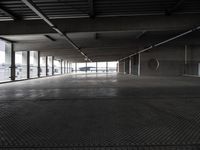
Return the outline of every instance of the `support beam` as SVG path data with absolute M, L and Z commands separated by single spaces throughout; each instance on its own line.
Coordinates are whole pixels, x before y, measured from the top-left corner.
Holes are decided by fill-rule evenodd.
M 52 75 L 54 75 L 54 56 L 52 56 Z
M 2 37 L 0 37 L 0 40 L 7 41 L 5 42 L 11 43 L 15 43 L 15 41 L 12 41 L 6 38 Z
M 106 62 L 106 72 L 108 72 L 108 62 Z
M 132 61 L 130 56 L 129 61 L 129 74 L 132 74 Z
M 135 39 L 140 39 L 146 32 L 147 31 L 143 31 L 135 37 L 137 38 Z
M 69 43 L 88 60 L 91 61 L 80 49 L 67 35 L 58 28 L 56 27 L 54 23 L 50 20 L 49 19 L 39 8 L 39 7 L 36 6 L 32 0 L 23 0 L 21 1 L 25 3 L 23 4 L 25 4 L 34 12 L 44 21 L 54 30 L 58 33 L 65 38 L 65 40 Z
M 77 72 L 77 62 L 75 62 L 75 72 Z
M 43 20 L 53 29 L 62 36 L 64 36 L 68 43 L 69 42 L 75 49 L 79 49 L 79 47 L 72 41 L 71 40 L 68 36 L 56 27 L 43 12 L 36 6 L 32 0 L 22 0 L 22 2 L 23 2 L 34 12 Z
M 68 64 L 68 60 L 67 63 L 67 73 L 69 73 Z
M 95 18 L 95 14 L 94 5 L 94 0 L 88 0 L 89 6 L 89 14 L 90 18 Z
M 47 59 L 45 59 L 46 61 L 46 76 L 48 76 L 48 56 L 44 57 Z
M 85 72 L 87 73 L 87 61 L 85 62 L 86 64 L 86 68 Z
M 138 16 L 116 17 L 102 17 L 93 19 L 87 18 L 77 18 L 55 19 L 51 19 L 52 22 L 56 24 L 59 29 L 68 33 L 89 32 L 94 32 L 117 31 L 159 31 L 180 30 L 184 30 L 195 26 L 200 24 L 200 14 L 190 14 L 180 15 L 176 15 L 168 16 L 158 16 L 160 15 L 152 16 Z M 35 34 L 39 34 L 58 33 L 49 26 L 42 20 L 20 20 L 14 23 L 11 21 L 2 21 L 0 25 L 0 35 L 16 35 Z
M 64 60 L 64 74 L 66 74 L 66 60 Z
M 141 54 L 139 52 L 138 57 L 138 76 L 142 75 L 141 74 Z
M 96 74 L 98 71 L 98 63 L 96 61 Z
M 141 50 L 139 50 L 139 51 L 128 56 L 121 59 L 118 60 L 120 61 L 124 60 L 132 56 L 145 52 L 151 50 L 156 47 L 158 47 L 162 45 L 166 44 L 170 42 L 180 38 L 194 32 L 200 30 L 200 26 L 198 26 L 196 27 L 191 29 L 185 32 L 179 34 L 173 37 L 163 41 L 150 46 Z
M 37 68 L 38 73 L 38 77 L 42 76 L 40 75 L 41 71 L 40 60 L 40 51 L 38 51 L 38 70 Z
M 170 15 L 177 11 L 183 3 L 185 0 L 178 0 L 178 1 L 175 6 L 174 6 L 166 11 L 166 15 Z
M 31 78 L 30 77 L 30 51 L 27 51 L 27 79 Z
M 14 20 L 16 20 L 20 18 L 18 17 L 11 12 L 9 11 L 5 8 L 1 6 L 0 7 L 0 11 L 4 13 L 4 14 L 8 16 Z
M 12 81 L 15 81 L 16 76 L 15 72 L 16 68 L 15 63 L 15 52 L 13 47 L 13 43 L 11 43 L 11 67 L 10 65 L 11 73 L 11 77 L 10 77 Z
M 71 73 L 71 62 L 69 62 L 69 73 Z
M 46 38 L 53 42 L 57 41 L 56 40 L 56 39 L 53 38 L 49 35 L 44 35 Z
M 63 74 L 63 60 L 62 59 L 60 60 L 61 64 L 61 74 Z
M 68 73 L 70 73 L 70 62 L 68 62 Z

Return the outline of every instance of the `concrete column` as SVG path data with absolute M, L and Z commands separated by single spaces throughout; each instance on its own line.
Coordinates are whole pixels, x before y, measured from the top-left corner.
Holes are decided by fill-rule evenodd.
M 68 61 L 66 61 L 67 65 L 67 71 L 66 69 L 67 73 L 69 73 L 68 70 Z
M 27 51 L 27 79 L 31 78 L 30 77 L 30 51 Z
M 116 70 L 119 74 L 120 71 L 119 70 L 119 63 L 118 61 Z
M 46 76 L 48 76 L 48 56 L 46 56 Z
M 38 63 L 37 61 L 38 65 L 38 70 L 37 68 L 38 73 L 38 77 L 40 77 L 40 72 L 41 68 L 40 67 L 40 51 L 38 51 Z
M 129 59 L 129 74 L 132 74 L 132 65 L 131 56 Z
M 128 74 L 129 74 L 130 67 L 129 64 L 129 60 L 131 59 L 128 58 L 124 60 L 125 66 L 124 65 L 125 69 L 125 73 Z
M 69 66 L 69 72 L 71 73 L 72 72 L 71 67 L 72 66 L 70 61 Z
M 86 64 L 86 71 L 85 71 L 87 74 L 87 61 Z
M 98 63 L 96 61 L 96 74 L 98 71 Z
M 141 54 L 139 52 L 138 57 L 138 76 L 142 75 L 141 74 L 141 64 L 140 66 L 141 60 Z
M 69 73 L 68 63 L 69 63 L 67 60 L 67 73 Z
M 54 56 L 52 56 L 52 75 L 54 75 Z
M 64 74 L 66 74 L 66 63 L 65 65 L 66 61 L 64 59 Z
M 108 62 L 106 62 L 106 72 L 108 72 Z
M 68 62 L 68 70 L 69 74 L 71 71 L 70 66 L 70 62 Z
M 63 61 L 62 59 L 60 60 L 61 64 L 61 74 L 63 74 L 63 63 L 62 65 Z
M 188 56 L 188 52 L 187 45 L 185 45 L 184 50 L 184 74 L 187 74 L 187 70 Z
M 187 55 L 188 48 L 186 44 L 185 47 L 185 61 L 184 61 L 186 66 L 187 63 L 188 61 L 188 53 Z
M 75 64 L 75 72 L 77 72 L 77 61 Z
M 15 63 L 15 55 L 14 46 L 12 42 L 11 44 L 11 67 L 10 65 L 11 71 L 11 77 L 10 77 L 12 81 L 15 81 L 15 76 L 16 78 L 15 71 L 16 68 Z

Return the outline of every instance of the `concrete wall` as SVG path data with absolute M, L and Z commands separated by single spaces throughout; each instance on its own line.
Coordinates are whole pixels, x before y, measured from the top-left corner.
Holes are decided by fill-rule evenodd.
M 183 75 L 184 71 L 184 60 L 185 56 L 184 49 L 185 51 L 184 46 L 182 47 L 173 47 L 167 46 L 169 47 L 162 47 L 156 48 L 148 52 L 141 53 L 140 59 L 141 59 L 140 73 L 143 77 L 143 75 L 158 76 L 178 76 Z M 157 59 L 159 63 L 159 67 L 156 69 L 152 67 L 151 66 L 151 62 L 149 62 L 153 59 Z
M 131 74 L 135 75 L 148 76 L 181 76 L 185 74 L 192 75 L 200 75 L 200 46 L 188 46 L 183 45 L 185 46 L 162 46 L 140 54 L 140 56 L 136 55 L 131 57 Z M 120 72 L 130 73 L 129 65 L 129 58 L 119 63 L 122 64 L 119 66 Z M 153 67 L 151 66 L 155 66 L 155 62 L 157 61 L 159 65 L 159 67 Z M 153 65 L 152 64 L 152 60 L 154 60 Z

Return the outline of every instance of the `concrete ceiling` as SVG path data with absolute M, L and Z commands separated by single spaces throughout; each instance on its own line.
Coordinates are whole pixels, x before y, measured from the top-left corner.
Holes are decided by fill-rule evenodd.
M 17 0 L 12 3 L 7 1 L 0 1 L 0 10 L 3 12 L 0 15 L 0 37 L 6 40 L 14 42 L 14 50 L 19 51 L 36 50 L 41 51 L 41 56 L 53 55 L 59 58 L 67 59 L 70 61 L 85 61 L 85 59 L 81 53 L 75 49 L 73 45 L 68 41 L 66 41 L 65 35 L 86 55 L 93 61 L 109 61 L 118 60 L 152 44 L 165 40 L 199 25 L 200 25 L 200 13 L 199 15 L 200 2 L 193 0 L 193 4 L 188 0 L 175 2 L 169 0 L 164 2 L 158 0 L 150 2 L 151 1 L 143 0 L 140 2 L 135 0 L 131 1 L 94 1 L 96 5 L 92 8 L 91 4 L 86 1 L 81 0 L 77 1 L 72 0 L 68 1 L 64 0 L 60 1 L 54 0 L 48 1 L 38 0 L 30 1 L 37 6 L 47 19 L 51 18 L 51 23 L 64 34 L 64 36 L 59 34 L 28 7 L 21 0 Z M 199 43 L 199 31 L 191 34 L 170 43 L 168 44 L 177 45 L 191 44 L 198 45 Z M 21 12 L 16 8 L 20 6 L 22 8 Z M 130 11 L 134 8 L 141 11 Z M 189 9 L 188 5 L 196 9 Z M 144 10 L 148 4 L 149 9 Z M 68 9 L 68 12 L 62 12 L 67 9 Z M 67 4 L 67 6 L 61 6 Z M 64 9 L 62 11 L 58 9 Z M 70 15 L 70 10 L 72 14 Z

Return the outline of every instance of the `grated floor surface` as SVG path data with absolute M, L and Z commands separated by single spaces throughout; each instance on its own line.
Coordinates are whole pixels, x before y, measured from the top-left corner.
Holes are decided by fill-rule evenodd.
M 83 74 L 81 75 L 68 75 L 4 84 L 0 84 L 0 149 L 56 149 L 70 149 L 77 150 L 81 149 L 90 150 L 149 150 L 159 149 L 164 150 L 200 150 L 200 78 L 181 77 L 173 78 L 143 77 L 139 78 L 127 75 L 107 74 Z

